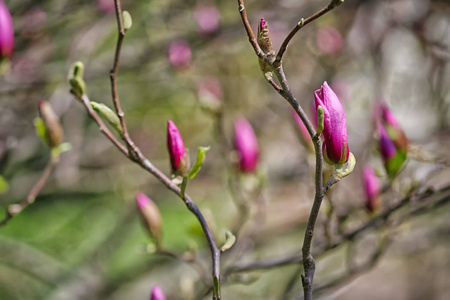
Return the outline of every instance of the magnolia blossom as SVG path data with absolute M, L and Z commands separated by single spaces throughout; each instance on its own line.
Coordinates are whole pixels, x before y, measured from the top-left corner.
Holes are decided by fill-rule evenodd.
M 177 69 L 181 69 L 188 66 L 190 64 L 192 56 L 191 48 L 187 42 L 183 40 L 177 40 L 170 43 L 168 51 L 169 61 L 172 66 Z
M 342 37 L 340 33 L 336 28 L 332 27 L 324 27 L 319 29 L 316 35 L 316 43 L 318 47 L 321 52 L 327 55 L 333 55 L 337 53 L 342 49 L 343 45 L 343 41 Z
M 366 207 L 370 212 L 374 212 L 379 204 L 378 200 L 381 187 L 378 177 L 371 166 L 368 165 L 363 168 L 363 177 L 364 189 L 366 196 Z
M 159 210 L 157 206 L 148 196 L 143 193 L 138 193 L 135 198 L 136 198 L 136 202 L 141 216 L 146 226 L 146 228 L 149 234 L 155 241 L 158 246 L 162 236 L 162 223 L 161 216 Z
M 187 162 L 185 149 L 183 141 L 180 133 L 178 129 L 174 123 L 169 119 L 167 129 L 167 145 L 170 157 L 172 172 L 176 174 L 177 173 L 183 176 L 187 171 Z
M 219 20 L 220 16 L 218 10 L 214 5 L 210 4 L 199 4 L 195 9 L 194 13 L 194 17 L 197 23 L 198 27 L 200 33 L 209 34 L 213 33 L 218 29 L 219 25 Z
M 316 115 L 319 105 L 324 109 L 324 128 L 322 134 L 324 139 L 323 150 L 324 159 L 330 164 L 342 164 L 348 161 L 349 155 L 349 150 L 347 138 L 346 119 L 344 110 L 338 98 L 332 89 L 328 85 L 325 81 L 321 88 L 321 89 L 315 91 L 315 107 Z
M 239 155 L 239 165 L 240 171 L 246 173 L 250 173 L 255 171 L 257 166 L 259 155 L 258 141 L 252 127 L 249 123 L 245 118 L 238 118 L 234 123 L 234 146 Z
M 152 288 L 150 300 L 166 300 L 166 299 L 162 290 L 159 286 L 156 285 Z
M 105 12 L 106 13 L 111 13 L 115 11 L 115 7 L 114 0 L 96 0 L 97 8 L 101 11 Z
M 6 58 L 10 58 L 12 56 L 14 45 L 14 31 L 12 19 L 11 15 L 9 11 L 4 2 L 0 0 L 0 61 Z

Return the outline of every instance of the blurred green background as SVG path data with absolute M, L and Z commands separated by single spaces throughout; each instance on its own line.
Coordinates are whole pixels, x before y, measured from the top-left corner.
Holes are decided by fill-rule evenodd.
M 15 51 L 8 70 L 0 77 L 0 172 L 10 187 L 0 195 L 0 206 L 5 212 L 8 205 L 23 200 L 49 160 L 49 151 L 35 134 L 33 124 L 39 99 L 48 99 L 61 119 L 66 141 L 72 144 L 72 150 L 62 155 L 61 160 L 36 202 L 0 229 L 0 299 L 149 299 L 150 289 L 156 284 L 162 287 L 168 299 L 200 299 L 199 292 L 205 289 L 195 268 L 179 260 L 144 252 L 150 240 L 140 222 L 133 196 L 141 190 L 156 202 L 162 213 L 165 249 L 181 254 L 194 248 L 201 265 L 210 273 L 209 252 L 198 222 L 175 195 L 164 188 L 157 180 L 121 155 L 100 133 L 81 105 L 70 95 L 67 76 L 71 63 L 79 60 L 85 63 L 85 78 L 90 99 L 112 107 L 109 78 L 117 35 L 115 15 L 111 8 L 113 1 L 36 1 L 4 0 L 13 17 L 15 33 Z M 119 93 L 131 136 L 147 157 L 166 174 L 170 173 L 166 142 L 166 122 L 170 119 L 176 123 L 193 160 L 198 146 L 211 146 L 203 169 L 189 185 L 188 192 L 205 215 L 219 244 L 223 243 L 225 231 L 233 228 L 239 219 L 239 208 L 233 201 L 232 181 L 237 180 L 231 152 L 233 120 L 244 115 L 254 127 L 261 151 L 258 176 L 244 178 L 244 187 L 257 179 L 265 182 L 259 197 L 244 191 L 245 203 L 249 204 L 252 218 L 243 225 L 257 231 L 244 253 L 223 255 L 222 270 L 236 263 L 290 255 L 300 251 L 302 238 L 314 191 L 311 157 L 299 141 L 288 105 L 264 80 L 242 24 L 236 1 L 163 1 L 121 1 L 133 18 L 133 27 L 126 34 L 119 66 Z M 410 161 L 391 191 L 383 199 L 386 205 L 401 197 L 407 186 L 417 182 L 427 185 L 448 183 L 449 168 L 435 162 L 449 160 L 450 90 L 450 4 L 446 1 L 429 0 L 366 1 L 348 0 L 341 6 L 300 31 L 292 41 L 284 57 L 284 66 L 292 90 L 309 114 L 314 91 L 326 80 L 337 93 L 346 110 L 350 150 L 357 156 L 357 170 L 333 189 L 333 200 L 336 211 L 354 211 L 354 225 L 370 218 L 365 212 L 360 170 L 366 162 L 381 167 L 373 136 L 372 107 L 379 100 L 387 101 L 413 145 L 435 158 L 426 162 Z M 394 241 L 379 265 L 348 285 L 340 284 L 320 295 L 324 299 L 450 299 L 450 289 L 446 280 L 450 274 L 450 232 L 448 207 L 444 206 L 395 228 Z M 247 272 L 223 284 L 223 299 L 297 299 L 301 293 L 300 278 L 292 288 L 288 281 L 297 273 L 298 264 L 268 270 Z M 297 22 L 324 7 L 328 1 L 254 1 L 246 1 L 247 12 L 255 31 L 260 17 L 267 19 L 276 50 Z M 316 284 L 325 283 L 344 269 L 345 249 L 339 248 L 317 261 Z M 223 112 L 220 117 L 203 109 L 198 86 L 212 77 L 220 83 Z M 178 65 L 168 59 L 170 44 L 181 39 L 189 45 L 192 57 Z M 319 220 L 317 237 L 324 237 L 326 202 Z M 201 15 L 205 7 L 217 9 L 218 16 L 211 10 Z M 362 253 L 374 245 L 362 245 Z

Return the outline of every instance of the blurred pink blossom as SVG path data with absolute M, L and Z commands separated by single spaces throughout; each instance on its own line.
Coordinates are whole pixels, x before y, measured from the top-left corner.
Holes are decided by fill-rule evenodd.
M 24 16 L 22 20 L 22 34 L 25 36 L 31 36 L 35 33 L 39 31 L 44 26 L 47 21 L 47 15 L 41 8 L 36 6 L 27 11 Z
M 162 290 L 159 286 L 156 285 L 152 288 L 150 300 L 166 300 L 166 299 Z
M 214 112 L 218 112 L 222 105 L 221 100 L 222 96 L 222 92 L 220 84 L 217 79 L 213 77 L 209 77 L 204 79 L 198 83 L 197 88 L 197 94 L 201 105 L 205 108 L 210 110 Z
M 218 29 L 219 25 L 220 14 L 215 6 L 211 4 L 206 4 L 205 3 L 197 5 L 194 12 L 194 17 L 197 23 L 199 32 L 205 34 L 210 34 L 214 32 Z
M 183 40 L 177 40 L 172 42 L 169 46 L 168 52 L 169 60 L 170 63 L 174 68 L 179 69 L 186 67 L 190 64 L 192 56 L 191 48 L 187 42 Z
M 330 27 L 323 27 L 319 29 L 316 35 L 316 42 L 317 46 L 322 53 L 326 55 L 333 55 L 337 53 L 342 49 L 343 45 L 343 40 L 341 34 L 336 28 L 328 26 Z
M 366 207 L 370 212 L 374 212 L 377 208 L 379 204 L 379 199 L 378 201 L 381 185 L 380 187 L 380 182 L 378 177 L 372 167 L 367 164 L 363 169 L 363 179 L 364 189 L 366 196 Z
M 237 151 L 239 155 L 239 167 L 241 172 L 246 173 L 251 173 L 256 171 L 259 155 L 259 150 L 257 138 L 251 125 L 245 118 L 241 117 L 234 122 L 234 146 Z
M 97 9 L 103 12 L 107 13 L 111 13 L 115 11 L 115 7 L 114 0 L 97 0 Z

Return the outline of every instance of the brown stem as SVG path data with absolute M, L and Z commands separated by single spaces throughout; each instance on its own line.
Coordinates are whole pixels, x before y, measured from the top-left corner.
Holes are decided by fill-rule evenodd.
M 46 167 L 43 171 L 39 179 L 32 188 L 27 196 L 23 201 L 18 204 L 13 204 L 8 207 L 7 213 L 4 219 L 0 222 L 0 226 L 6 225 L 12 218 L 34 202 L 37 196 L 45 185 L 50 175 L 54 169 L 59 160 L 59 157 L 55 155 L 52 155 Z

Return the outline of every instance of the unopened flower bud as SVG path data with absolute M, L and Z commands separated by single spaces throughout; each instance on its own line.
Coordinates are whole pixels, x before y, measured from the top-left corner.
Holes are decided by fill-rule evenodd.
M 372 167 L 367 165 L 363 169 L 363 177 L 364 189 L 366 196 L 366 207 L 369 212 L 375 212 L 379 205 L 379 198 L 380 188 L 381 188 L 379 179 Z
M 14 31 L 12 19 L 11 15 L 9 11 L 4 2 L 0 0 L 0 61 L 11 57 L 13 53 L 14 45 Z
M 166 299 L 163 292 L 159 286 L 156 285 L 152 288 L 150 300 L 166 300 Z
M 189 168 L 189 163 L 187 155 L 185 149 L 182 137 L 178 129 L 174 123 L 169 119 L 167 129 L 167 145 L 170 157 L 171 167 L 173 174 L 183 176 L 187 175 Z
M 239 167 L 241 172 L 246 173 L 250 173 L 255 172 L 258 163 L 259 153 L 258 141 L 252 127 L 248 121 L 244 118 L 238 118 L 234 123 L 234 146 L 239 156 Z
M 161 216 L 159 210 L 157 206 L 149 197 L 142 193 L 138 193 L 135 198 L 140 214 L 148 232 L 151 238 L 153 238 L 158 248 L 160 246 L 162 235 L 162 223 Z
M 379 110 L 380 108 L 380 118 L 382 123 L 386 130 L 386 132 L 389 137 L 394 143 L 396 146 L 397 150 L 401 151 L 405 153 L 407 152 L 408 142 L 407 138 L 405 134 L 394 115 L 385 104 L 381 104 Z
M 344 110 L 338 98 L 332 89 L 328 85 L 325 81 L 320 90 L 316 90 L 314 94 L 315 96 L 315 103 L 316 113 L 318 107 L 321 106 L 324 111 L 324 128 L 322 134 L 324 138 L 323 149 L 323 155 L 328 164 L 344 164 L 349 159 L 349 150 L 347 138 L 346 119 Z
M 63 137 L 63 130 L 59 121 L 58 117 L 53 110 L 49 102 L 41 100 L 38 107 L 39 113 L 44 125 L 45 129 L 45 139 L 47 144 L 52 148 L 58 147 L 62 143 Z

